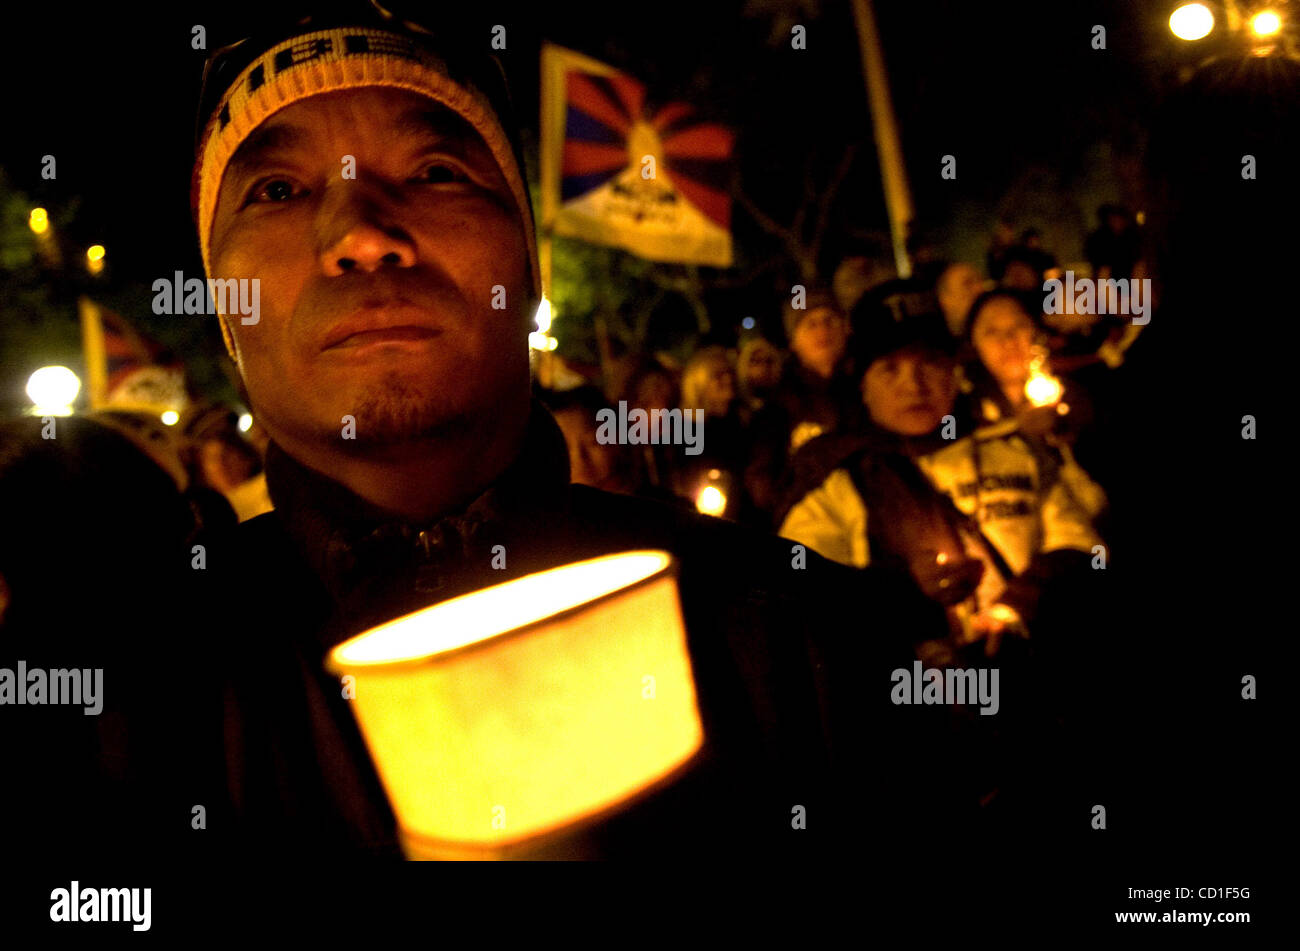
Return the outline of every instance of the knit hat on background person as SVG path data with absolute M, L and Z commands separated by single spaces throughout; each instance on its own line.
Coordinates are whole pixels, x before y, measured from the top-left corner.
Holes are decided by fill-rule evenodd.
M 950 333 L 934 295 L 924 283 L 903 279 L 895 279 L 882 284 L 862 297 L 851 313 L 850 322 L 853 328 L 853 352 L 857 366 L 864 373 L 875 360 L 908 347 L 917 347 L 953 356 L 957 353 L 959 343 Z
M 782 315 L 783 324 L 788 344 L 793 341 L 794 334 L 803 319 L 816 310 L 827 308 L 834 310 L 838 315 L 843 313 L 833 293 L 827 289 L 818 287 L 808 289 L 805 296 L 803 308 L 794 308 L 792 299 L 785 302 Z
M 301 17 L 266 28 L 261 34 L 214 52 L 206 66 L 196 131 L 196 156 L 191 185 L 191 208 L 198 232 L 205 274 L 212 279 L 211 232 L 219 190 L 229 160 L 255 129 L 279 110 L 313 96 L 350 89 L 382 87 L 408 90 L 427 97 L 459 115 L 482 137 L 511 191 L 527 244 L 533 294 L 541 298 L 541 281 L 533 216 L 519 138 L 503 70 L 488 48 L 488 36 L 471 37 L 451 26 L 431 30 L 399 19 L 373 2 L 334 3 L 335 9 L 324 15 Z M 233 341 L 223 319 L 220 325 L 227 349 L 234 358 Z

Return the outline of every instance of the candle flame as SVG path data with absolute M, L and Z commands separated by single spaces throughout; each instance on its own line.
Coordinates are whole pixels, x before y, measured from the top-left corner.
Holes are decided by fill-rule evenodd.
M 698 492 L 696 502 L 697 510 L 703 514 L 715 516 L 719 516 L 725 511 L 727 502 L 725 494 L 714 485 L 707 485 Z
M 1063 386 L 1059 379 L 1036 368 L 1025 384 L 1025 394 L 1031 404 L 1037 407 L 1045 406 L 1058 402 L 1063 394 Z

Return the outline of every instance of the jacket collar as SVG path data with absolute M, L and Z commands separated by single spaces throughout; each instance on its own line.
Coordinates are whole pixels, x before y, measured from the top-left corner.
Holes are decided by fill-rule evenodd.
M 395 612 L 455 594 L 454 578 L 473 566 L 488 568 L 494 547 L 561 505 L 569 478 L 568 455 L 561 432 L 547 410 L 534 399 L 520 454 L 502 475 L 464 508 L 428 522 L 411 522 L 375 506 L 325 475 L 303 465 L 273 443 L 267 447 L 266 482 L 277 514 L 295 546 L 338 606 L 358 617 L 358 623 L 370 623 L 372 613 L 393 617 Z

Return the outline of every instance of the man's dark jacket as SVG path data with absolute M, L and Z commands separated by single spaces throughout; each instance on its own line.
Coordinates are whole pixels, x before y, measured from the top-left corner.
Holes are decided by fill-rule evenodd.
M 343 852 L 398 858 L 393 817 L 337 678 L 324 671 L 323 660 L 329 648 L 373 625 L 432 603 L 528 573 L 597 555 L 638 548 L 665 548 L 678 559 L 680 593 L 706 738 L 701 756 L 679 781 L 616 817 L 547 847 L 537 855 L 614 858 L 678 854 L 719 856 L 827 849 L 855 831 L 841 805 L 850 796 L 858 805 L 900 785 L 897 756 L 908 741 L 889 721 L 889 670 L 911 662 L 907 646 L 921 617 L 870 586 L 870 576 L 841 569 L 788 542 L 662 505 L 569 484 L 564 441 L 549 413 L 534 404 L 524 448 L 507 473 L 459 514 L 423 526 L 400 523 L 271 446 L 266 475 L 276 510 L 243 524 L 228 545 L 215 545 L 208 558 L 229 609 L 220 615 L 225 789 L 214 793 L 213 839 L 241 854 L 337 855 Z M 504 546 L 506 569 L 492 567 L 497 545 Z

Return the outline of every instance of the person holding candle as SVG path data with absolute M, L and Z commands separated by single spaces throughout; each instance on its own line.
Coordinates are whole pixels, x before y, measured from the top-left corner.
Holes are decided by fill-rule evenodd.
M 957 393 L 955 342 L 936 311 L 867 299 L 854 308 L 853 318 L 863 367 L 862 396 L 870 421 L 856 431 L 814 439 L 795 454 L 795 483 L 779 532 L 838 562 L 893 578 L 900 589 L 911 589 L 944 609 L 950 627 L 945 637 L 917 632 L 915 650 L 922 663 L 934 668 L 977 667 L 996 662 L 1016 699 L 1008 703 L 1014 712 L 992 724 L 957 716 L 950 741 L 926 738 L 928 755 L 952 764 L 952 796 L 981 806 L 1025 794 L 1037 802 L 1047 795 L 1031 762 L 1042 762 L 1042 751 L 1058 744 L 1050 733 L 1067 695 L 1071 666 L 1062 659 L 1080 644 L 1097 616 L 1091 606 L 1101 601 L 1089 560 L 1100 540 L 1086 512 L 1060 480 L 1042 468 L 1013 421 L 976 429 L 953 414 Z
M 340 684 L 321 665 L 326 651 L 354 635 L 418 609 L 522 575 L 618 551 L 658 548 L 673 554 L 705 736 L 701 758 L 683 782 L 618 822 L 590 829 L 578 855 L 612 857 L 668 848 L 685 855 L 777 854 L 800 845 L 786 836 L 792 804 L 819 811 L 849 789 L 839 778 L 862 754 L 853 681 L 864 668 L 885 671 L 912 652 L 906 643 L 844 644 L 805 611 L 810 599 L 835 613 L 853 586 L 838 567 L 777 539 L 671 507 L 572 485 L 564 439 L 546 409 L 530 399 L 528 336 L 542 291 L 532 214 L 509 97 L 485 37 L 468 38 L 446 17 L 433 33 L 363 3 L 340 15 L 269 25 L 265 34 L 218 53 L 207 70 L 193 183 L 193 207 L 206 271 L 260 281 L 261 318 L 221 315 L 222 334 L 267 434 L 266 475 L 274 509 L 213 544 L 207 557 L 219 582 L 240 595 L 221 621 L 225 666 L 227 798 L 220 822 L 243 852 L 398 857 L 394 820 Z M 884 587 L 874 600 L 883 619 L 897 599 Z M 890 630 L 926 626 L 925 617 L 910 613 Z M 827 823 L 815 848 L 833 848 L 834 827 Z
M 1041 592 L 1062 577 L 1087 570 L 1088 557 L 1100 540 L 1085 509 L 1055 473 L 1044 469 L 1013 421 L 978 429 L 961 426 L 953 413 L 957 392 L 955 344 L 937 314 L 872 313 L 869 300 L 855 309 L 854 319 L 864 343 L 862 393 L 870 422 L 855 432 L 815 439 L 795 457 L 796 480 L 779 532 L 838 562 L 860 568 L 875 564 L 911 581 L 928 596 L 948 606 L 955 640 L 965 642 L 986 638 L 987 651 L 995 653 L 1003 633 L 1025 633 L 1034 620 Z
M 1052 361 L 1032 315 L 1027 295 L 1000 288 L 980 295 L 971 307 L 965 340 L 966 357 L 962 363 L 962 413 L 986 425 L 1015 420 L 1016 428 L 1044 467 L 1058 472 L 1092 519 L 1101 519 L 1106 508 L 1106 494 L 1077 461 L 1073 447 L 1083 439 L 1086 451 L 1092 435 L 1092 401 L 1082 387 L 1052 375 Z
M 1035 346 L 1039 333 L 1022 293 L 1003 288 L 979 294 L 970 308 L 965 338 L 972 357 L 966 368 L 966 375 L 973 388 L 971 398 L 977 410 L 978 418 L 985 423 L 1000 421 L 1034 409 L 1025 392 L 1035 354 Z

